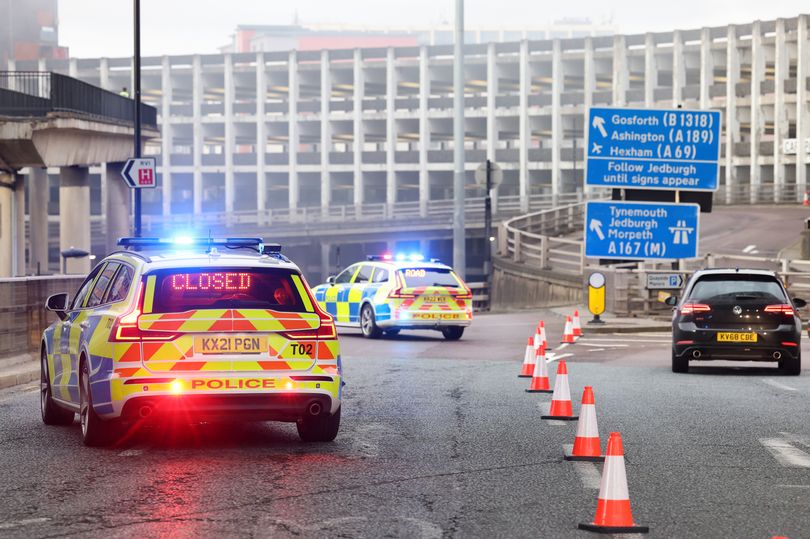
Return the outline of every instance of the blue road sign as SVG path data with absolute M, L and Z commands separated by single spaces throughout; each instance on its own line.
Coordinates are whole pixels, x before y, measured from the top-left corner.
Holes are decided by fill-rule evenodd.
M 585 231 L 585 257 L 613 259 L 643 259 L 670 260 L 696 257 L 698 250 L 698 226 L 700 206 L 696 204 L 679 204 L 611 201 L 589 201 L 586 206 Z
M 591 108 L 588 127 L 588 147 L 586 165 L 586 185 L 620 188 L 713 191 L 718 187 L 721 118 L 718 111 Z

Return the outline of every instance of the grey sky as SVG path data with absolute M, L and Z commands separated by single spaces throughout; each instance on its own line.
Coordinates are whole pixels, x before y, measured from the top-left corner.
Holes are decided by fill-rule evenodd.
M 213 53 L 227 42 L 238 24 L 289 24 L 297 14 L 302 23 L 425 27 L 452 22 L 454 0 L 295 0 L 286 2 L 267 0 L 141 0 L 142 20 L 142 47 L 144 55 L 196 53 Z M 552 2 L 540 0 L 466 0 L 466 20 L 467 26 L 494 25 L 524 27 L 530 19 L 540 26 L 564 17 L 588 17 L 597 22 L 611 19 L 621 33 L 635 33 L 715 26 L 795 16 L 809 10 L 807 0 L 678 0 L 674 2 L 656 2 L 647 0 L 573 0 Z M 132 0 L 59 0 L 60 43 L 70 47 L 73 57 L 128 56 L 132 55 Z

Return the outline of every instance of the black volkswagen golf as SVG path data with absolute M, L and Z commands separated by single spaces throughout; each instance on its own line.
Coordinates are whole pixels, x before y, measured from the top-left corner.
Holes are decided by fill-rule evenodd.
M 801 369 L 801 353 L 800 349 L 801 321 L 795 310 L 805 306 L 807 302 L 798 298 L 790 299 L 779 277 L 772 271 L 745 269 L 708 269 L 695 272 L 687 283 L 682 297 L 670 296 L 665 302 L 675 307 L 673 317 L 672 372 L 687 372 L 690 360 L 713 360 L 774 361 L 785 374 L 798 375 Z

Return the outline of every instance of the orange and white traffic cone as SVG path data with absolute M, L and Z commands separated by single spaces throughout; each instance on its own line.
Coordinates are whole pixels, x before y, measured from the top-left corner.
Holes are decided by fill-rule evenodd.
M 604 460 L 604 456 L 601 453 L 601 448 L 596 416 L 593 390 L 591 386 L 585 386 L 583 393 L 576 435 L 573 448 L 570 454 L 566 453 L 564 459 L 574 461 L 586 461 L 599 462 Z
M 567 368 L 565 361 L 559 361 L 554 389 L 549 414 L 541 416 L 542 419 L 569 420 L 570 421 L 577 420 L 578 416 L 573 415 L 572 406 L 568 381 Z
M 806 192 L 804 193 L 803 202 L 803 206 L 810 206 L 810 199 L 808 196 L 808 192 Z
M 535 352 L 542 346 L 547 348 L 548 344 L 546 337 L 544 325 L 544 321 L 540 320 L 535 331 L 534 342 L 534 346 Z
M 609 437 L 594 520 L 590 523 L 579 523 L 579 529 L 601 533 L 649 533 L 649 527 L 636 525 L 633 520 L 628 490 L 621 435 L 617 432 L 612 432 Z
M 533 372 L 534 368 L 534 350 L 533 337 L 529 337 L 525 351 L 524 356 L 521 373 L 517 376 L 523 378 L 532 377 Z
M 574 338 L 572 320 L 570 316 L 567 316 L 562 340 L 560 341 L 563 343 L 574 343 Z
M 535 360 L 533 376 L 531 381 L 530 388 L 525 390 L 527 393 L 552 393 L 549 383 L 548 371 L 545 354 L 545 346 L 541 345 L 535 356 Z
M 572 320 L 572 331 L 575 338 L 582 336 L 582 331 L 581 327 L 580 318 L 578 311 L 579 310 L 575 310 Z

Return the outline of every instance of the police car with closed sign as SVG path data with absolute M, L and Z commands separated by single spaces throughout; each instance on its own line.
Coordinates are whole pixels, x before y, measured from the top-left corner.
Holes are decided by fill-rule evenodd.
M 421 255 L 393 255 L 368 256 L 366 261 L 353 264 L 312 290 L 322 309 L 332 315 L 338 327 L 359 327 L 366 338 L 378 338 L 384 333 L 393 335 L 404 329 L 432 329 L 440 331 L 448 341 L 461 339 L 465 328 L 471 324 L 473 313 L 471 291 L 464 282 L 451 268 L 435 259 L 426 262 Z
M 340 425 L 342 380 L 339 345 L 332 317 L 319 306 L 298 267 L 280 253 L 280 245 L 266 245 L 260 238 L 192 239 L 123 238 L 118 243 L 126 249 L 109 255 L 92 270 L 71 300 L 65 292 L 48 297 L 47 306 L 59 319 L 44 331 L 41 347 L 41 416 L 46 425 L 72 424 L 76 412 L 80 415 L 82 436 L 86 445 L 101 445 L 114 441 L 123 429 L 154 418 L 173 414 L 179 417 L 228 417 L 243 420 L 272 420 L 294 422 L 303 441 L 333 441 Z

